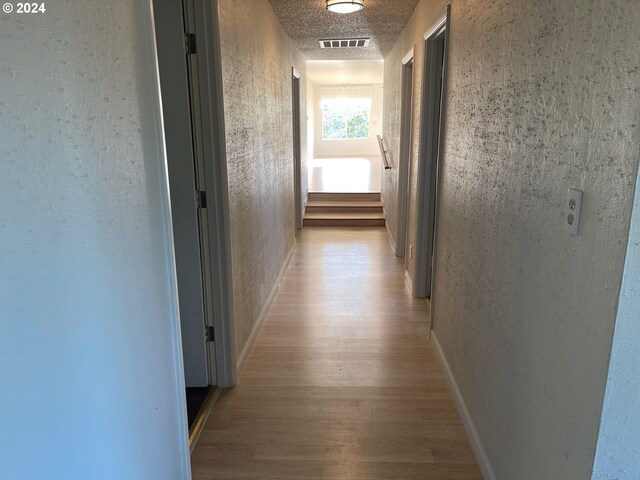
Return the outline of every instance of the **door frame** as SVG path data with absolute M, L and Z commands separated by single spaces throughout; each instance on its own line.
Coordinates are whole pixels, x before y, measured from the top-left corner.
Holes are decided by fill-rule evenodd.
M 197 172 L 190 78 L 184 46 L 185 30 L 183 4 L 171 0 L 154 0 L 157 51 L 160 70 L 161 97 L 164 121 L 164 132 L 170 188 L 170 195 L 178 287 L 181 333 L 186 387 L 204 387 L 215 384 L 215 365 L 211 363 L 209 354 L 210 346 L 206 340 L 207 310 L 205 303 L 205 281 L 204 260 L 206 253 L 202 248 L 202 230 L 201 213 L 197 200 Z
M 414 77 L 414 47 L 402 59 L 401 92 L 401 116 L 400 143 L 398 168 L 397 227 L 395 243 L 395 256 L 404 257 L 406 252 L 408 220 L 409 188 L 411 164 L 413 127 L 413 99 Z
M 294 197 L 295 205 L 295 215 L 296 227 L 298 230 L 303 228 L 303 223 L 304 209 L 302 197 L 302 146 L 301 137 L 302 133 L 301 106 L 301 74 L 292 66 L 292 112 L 293 134 Z
M 207 223 L 206 241 L 209 254 L 207 269 L 210 275 L 209 287 L 206 293 L 212 297 L 208 299 L 212 309 L 211 313 L 215 340 L 215 358 L 217 385 L 222 388 L 234 387 L 237 382 L 237 370 L 234 325 L 232 270 L 231 266 L 229 204 L 225 133 L 221 54 L 221 48 L 217 0 L 183 0 L 184 10 L 192 12 L 189 32 L 195 35 L 198 60 L 197 79 L 199 85 L 198 100 L 202 154 L 204 159 L 202 177 L 206 186 L 207 204 L 205 211 Z
M 418 168 L 418 180 L 416 223 L 416 272 L 413 279 L 413 291 L 415 296 L 430 299 L 429 330 L 433 330 L 434 320 L 434 297 L 436 270 L 435 254 L 438 246 L 438 224 L 442 163 L 444 140 L 444 121 L 446 117 L 448 66 L 448 53 L 450 29 L 451 6 L 447 5 L 445 11 L 424 35 L 424 56 L 421 132 Z M 436 53 L 439 41 L 444 41 L 442 64 L 441 98 L 436 100 L 437 88 L 436 78 L 439 72 L 439 57 Z M 437 146 L 434 145 L 436 135 L 433 127 L 438 122 Z

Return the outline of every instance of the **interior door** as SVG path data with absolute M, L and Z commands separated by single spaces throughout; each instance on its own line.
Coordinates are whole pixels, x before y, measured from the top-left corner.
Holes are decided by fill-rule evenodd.
M 399 257 L 404 257 L 406 252 L 409 192 L 411 153 L 411 146 L 413 127 L 413 57 L 411 56 L 409 60 L 403 62 L 402 71 L 401 126 L 400 152 L 398 169 L 397 228 L 395 241 L 396 249 L 395 254 Z
M 219 305 L 214 305 L 214 290 L 214 274 L 212 266 L 212 261 L 219 261 L 219 257 L 214 257 L 211 252 L 210 219 L 207 209 L 207 167 L 204 163 L 215 161 L 211 158 L 207 159 L 204 146 L 205 135 L 212 132 L 203 132 L 203 99 L 200 92 L 207 87 L 200 84 L 201 73 L 199 69 L 207 70 L 206 61 L 200 61 L 195 32 L 197 20 L 196 6 L 194 0 L 183 0 L 184 24 L 184 32 L 190 32 L 185 36 L 186 54 L 186 81 L 189 89 L 192 141 L 194 157 L 195 188 L 198 193 L 198 200 L 197 217 L 199 228 L 199 240 L 201 259 L 201 275 L 203 295 L 205 329 L 207 333 L 206 337 L 207 363 L 208 367 L 209 385 L 218 385 L 216 359 L 217 355 L 214 334 L 214 313 Z
M 167 152 L 179 298 L 186 387 L 205 387 L 211 384 L 212 377 L 207 338 L 207 315 L 203 266 L 201 210 L 203 206 L 197 178 L 196 153 L 194 146 L 193 118 L 188 60 L 189 53 L 186 49 L 184 16 L 182 2 L 178 0 L 154 0 L 165 134 Z
M 431 286 L 435 238 L 435 222 L 438 185 L 441 129 L 442 121 L 443 85 L 445 50 L 445 32 L 442 32 L 436 41 L 434 46 L 430 50 L 436 50 L 436 69 L 433 80 L 435 83 L 433 130 L 432 144 L 434 161 L 432 162 L 430 176 L 431 181 L 429 201 L 429 219 L 427 227 L 427 242 L 426 253 L 428 257 L 428 268 L 425 280 L 426 290 L 426 294 L 430 299 L 431 293 Z

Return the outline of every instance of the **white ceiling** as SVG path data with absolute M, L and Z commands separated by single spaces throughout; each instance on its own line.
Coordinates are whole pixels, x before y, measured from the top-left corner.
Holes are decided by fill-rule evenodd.
M 307 62 L 307 77 L 314 83 L 318 85 L 370 84 L 383 84 L 383 60 L 311 60 Z
M 300 51 L 308 60 L 381 59 L 388 54 L 403 29 L 409 20 L 419 0 L 365 0 L 363 11 L 349 14 L 339 14 L 326 11 L 326 0 L 269 0 L 281 23 Z M 319 39 L 357 38 L 371 37 L 370 47 L 358 48 L 320 49 Z

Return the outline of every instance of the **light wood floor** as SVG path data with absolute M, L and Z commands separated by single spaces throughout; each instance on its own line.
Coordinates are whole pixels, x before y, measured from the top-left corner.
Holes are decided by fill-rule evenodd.
M 440 366 L 427 338 L 427 304 L 411 299 L 405 284 L 401 261 L 394 257 L 385 228 L 306 228 L 298 239 L 299 244 L 240 378 L 239 386 L 223 395 L 215 407 L 192 455 L 194 480 L 231 479 L 376 479 L 482 480 Z

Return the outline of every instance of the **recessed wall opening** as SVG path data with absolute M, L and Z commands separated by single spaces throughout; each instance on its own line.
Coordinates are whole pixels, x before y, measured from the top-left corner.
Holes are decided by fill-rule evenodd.
M 301 229 L 303 225 L 304 200 L 302 198 L 302 169 L 301 160 L 302 156 L 301 145 L 301 116 L 300 75 L 293 67 L 292 72 L 292 113 L 293 135 L 293 160 L 294 182 L 294 196 L 295 206 L 296 228 Z
M 173 225 L 180 311 L 183 358 L 189 423 L 193 424 L 196 414 L 208 392 L 209 387 L 216 384 L 215 363 L 210 363 L 209 349 L 214 347 L 209 344 L 206 333 L 208 321 L 206 258 L 208 251 L 203 241 L 206 237 L 206 219 L 202 212 L 206 207 L 206 189 L 198 158 L 199 127 L 194 123 L 194 101 L 197 91 L 193 89 L 192 78 L 195 67 L 189 64 L 188 59 L 177 43 L 182 37 L 187 19 L 183 12 L 182 6 L 165 0 L 155 0 L 155 14 L 162 90 L 171 91 L 172 95 L 163 95 L 163 110 L 165 118 L 165 131 L 173 221 Z
M 208 405 L 212 405 L 217 386 L 232 386 L 235 382 L 235 354 L 232 344 L 230 307 L 228 301 L 229 281 L 225 263 L 227 235 L 223 211 L 225 180 L 221 170 L 220 133 L 217 127 L 217 69 L 214 53 L 203 46 L 207 42 L 205 32 L 212 33 L 211 23 L 205 27 L 203 18 L 214 18 L 207 4 L 201 0 L 178 2 L 171 0 L 154 0 L 155 26 L 163 110 L 177 277 L 187 413 L 191 435 Z
M 413 295 L 420 298 L 431 298 L 435 243 L 435 234 L 440 165 L 442 153 L 442 127 L 444 104 L 444 82 L 446 67 L 447 24 L 445 19 L 424 41 L 424 58 L 422 104 L 422 112 L 418 169 L 416 236 L 416 272 L 413 279 Z
M 401 114 L 400 145 L 398 165 L 398 187 L 397 210 L 397 227 L 395 247 L 396 256 L 401 257 L 405 257 L 407 239 L 409 188 L 410 164 L 412 148 L 411 142 L 413 127 L 413 87 L 414 61 L 413 50 L 404 57 L 402 67 Z
M 307 65 L 308 79 L 307 92 L 309 173 L 308 178 L 309 197 L 306 207 L 304 226 L 381 226 L 385 224 L 381 200 L 382 178 L 382 162 L 376 137 L 382 133 L 383 107 L 383 60 L 362 61 L 354 60 L 338 61 L 309 61 Z

